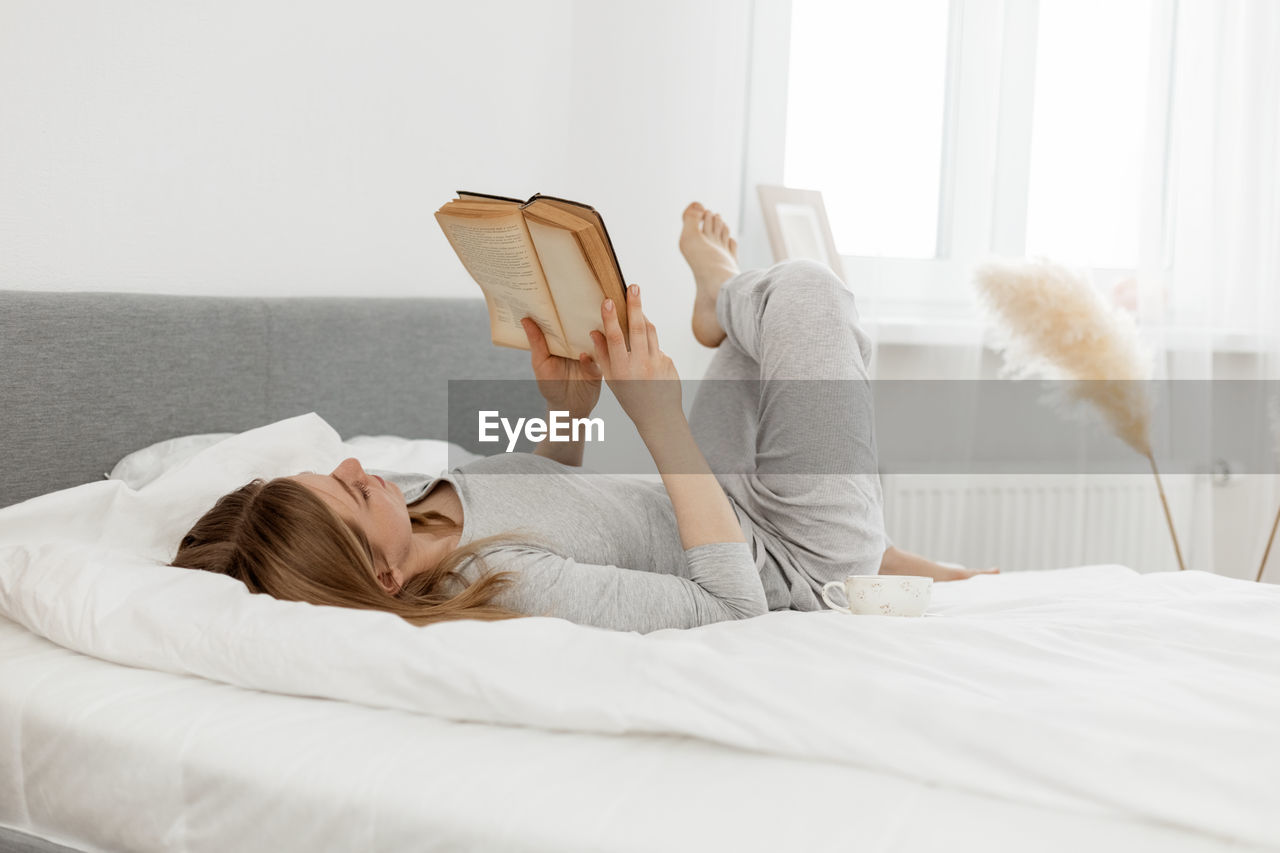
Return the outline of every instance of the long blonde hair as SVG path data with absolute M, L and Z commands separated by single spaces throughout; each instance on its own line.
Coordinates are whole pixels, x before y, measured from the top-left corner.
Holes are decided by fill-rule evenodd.
M 171 565 L 224 574 L 242 581 L 252 593 L 264 593 L 280 599 L 393 613 L 418 626 L 457 619 L 498 620 L 526 615 L 493 604 L 491 600 L 515 579 L 511 572 L 487 573 L 468 586 L 458 569 L 473 560 L 486 570 L 482 553 L 504 537 L 486 537 L 454 550 L 432 569 L 409 579 L 396 594 L 388 592 L 377 583 L 370 544 L 362 532 L 351 526 L 307 488 L 287 478 L 254 481 L 220 498 L 183 538 Z M 414 530 L 444 529 L 456 531 L 459 525 L 439 513 L 409 513 Z M 445 589 L 450 586 L 463 588 L 451 596 Z

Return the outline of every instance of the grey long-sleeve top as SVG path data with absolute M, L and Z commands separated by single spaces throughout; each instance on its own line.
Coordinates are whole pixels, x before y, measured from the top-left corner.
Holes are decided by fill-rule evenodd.
M 673 508 L 662 484 L 611 475 L 590 474 L 532 454 L 513 453 L 479 459 L 434 478 L 418 474 L 377 472 L 403 489 L 407 505 L 418 501 L 443 480 L 453 484 L 464 510 L 460 546 L 496 534 L 506 534 L 510 541 L 484 553 L 489 570 L 514 572 L 517 581 L 497 596 L 493 603 L 530 615 L 545 615 L 609 629 L 646 632 L 667 628 L 682 628 L 760 615 L 768 608 L 751 546 L 745 543 L 711 544 L 683 549 Z M 473 560 L 458 571 L 469 583 L 479 578 L 483 571 Z M 735 506 L 748 542 L 750 519 Z

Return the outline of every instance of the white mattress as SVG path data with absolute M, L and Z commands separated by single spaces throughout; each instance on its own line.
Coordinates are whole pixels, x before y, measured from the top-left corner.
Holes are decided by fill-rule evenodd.
M 162 566 L 184 529 L 222 493 L 253 478 L 330 465 L 348 452 L 335 432 L 312 414 L 227 438 L 136 487 L 120 480 L 87 484 L 0 510 L 0 824 L 84 847 L 137 850 L 496 849 L 847 849 L 854 840 L 872 850 L 1217 849 L 1217 838 L 1280 847 L 1280 813 L 1273 807 L 1280 756 L 1280 589 L 1193 572 L 1138 575 L 1118 565 L 987 577 L 935 587 L 927 619 L 779 612 L 748 620 L 645 635 L 609 632 L 548 618 L 414 627 L 391 615 L 255 597 L 231 578 Z
M 247 690 L 197 678 L 126 667 L 69 652 L 0 617 L 0 824 L 85 850 L 183 851 L 475 850 L 848 850 L 855 843 L 861 852 L 1150 850 L 1171 853 L 1253 849 L 1162 826 L 1083 815 L 1009 802 L 843 765 L 766 756 L 681 737 L 594 735 L 444 721 L 406 712 Z

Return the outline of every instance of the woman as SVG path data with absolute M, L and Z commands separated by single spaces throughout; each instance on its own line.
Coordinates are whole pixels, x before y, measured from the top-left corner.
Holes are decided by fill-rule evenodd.
M 254 591 L 311 603 L 390 611 L 418 625 L 459 618 L 490 619 L 543 614 L 613 629 L 647 631 L 756 616 L 770 609 L 820 610 L 822 583 L 853 573 L 925 574 L 942 581 L 971 575 L 890 547 L 884 535 L 866 371 L 869 343 L 858 323 L 852 295 L 828 269 L 807 261 L 741 274 L 736 263 L 736 245 L 722 219 L 695 202 L 684 211 L 680 248 L 693 271 L 697 288 L 692 323 L 696 339 L 718 350 L 687 420 L 682 410 L 679 378 L 644 313 L 638 285 L 628 287 L 629 352 L 611 300 L 601 306 L 604 333 L 593 333 L 594 352 L 575 361 L 551 356 L 538 325 L 525 320 L 535 376 L 549 409 L 588 417 L 605 380 L 644 441 L 661 475 L 662 484 L 575 472 L 582 459 L 582 444 L 543 441 L 533 454 L 503 454 L 464 465 L 438 478 L 371 474 L 350 458 L 328 475 L 311 472 L 248 485 L 222 498 L 185 536 L 173 565 L 230 574 Z M 815 387 L 813 377 L 837 382 Z

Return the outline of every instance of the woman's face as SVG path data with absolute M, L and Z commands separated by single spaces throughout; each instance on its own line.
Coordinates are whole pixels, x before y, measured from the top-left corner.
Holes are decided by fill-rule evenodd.
M 398 487 L 364 471 L 357 459 L 347 458 L 328 475 L 305 472 L 290 478 L 312 491 L 332 509 L 349 525 L 362 531 L 371 546 L 375 569 L 380 584 L 389 591 L 396 591 L 414 572 L 411 567 L 414 550 L 414 538 L 403 494 Z

